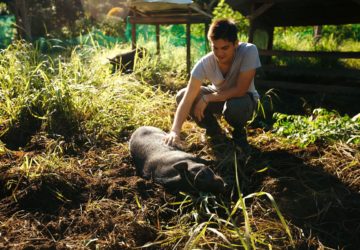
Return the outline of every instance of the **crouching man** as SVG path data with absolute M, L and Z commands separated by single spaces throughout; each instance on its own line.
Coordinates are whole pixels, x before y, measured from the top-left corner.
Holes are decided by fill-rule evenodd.
M 224 134 L 214 114 L 222 114 L 227 122 L 233 127 L 232 138 L 235 144 L 240 147 L 244 147 L 248 146 L 244 127 L 247 121 L 252 117 L 253 113 L 257 106 L 259 95 L 254 86 L 254 78 L 257 68 L 261 66 L 257 48 L 252 43 L 239 42 L 237 36 L 237 28 L 233 21 L 226 19 L 221 19 L 214 22 L 210 27 L 208 34 L 208 39 L 211 45 L 212 51 L 200 59 L 192 69 L 190 79 L 186 88 L 179 91 L 176 98 L 177 108 L 172 126 L 164 141 L 169 145 L 175 145 L 181 142 L 179 137 L 184 121 L 190 115 L 199 126 L 206 129 L 206 135 L 212 137 Z M 202 86 L 203 81 L 208 81 L 212 83 L 211 86 Z

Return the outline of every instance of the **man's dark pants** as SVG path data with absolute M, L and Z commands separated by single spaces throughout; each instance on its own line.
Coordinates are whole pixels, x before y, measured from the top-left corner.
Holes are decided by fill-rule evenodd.
M 257 102 L 251 93 L 249 93 L 243 96 L 229 99 L 229 100 L 221 102 L 210 102 L 206 108 L 204 112 L 204 117 L 200 122 L 194 115 L 194 109 L 195 105 L 200 99 L 202 95 L 210 94 L 215 92 L 215 90 L 211 88 L 206 86 L 202 86 L 199 94 L 196 98 L 192 107 L 190 111 L 190 115 L 193 119 L 200 127 L 205 128 L 208 135 L 216 135 L 221 133 L 221 129 L 217 120 L 213 114 L 222 114 L 229 125 L 234 128 L 233 135 L 233 140 L 239 139 L 244 136 L 246 141 L 246 134 L 244 128 L 247 121 L 251 119 L 254 112 L 257 107 Z M 177 94 L 176 99 L 178 105 L 183 98 L 186 91 L 186 88 L 180 90 Z

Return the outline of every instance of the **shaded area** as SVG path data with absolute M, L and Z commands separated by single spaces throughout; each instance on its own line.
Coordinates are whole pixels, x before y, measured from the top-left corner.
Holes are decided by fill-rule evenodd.
M 261 154 L 261 161 L 267 160 L 269 165 L 269 170 L 262 180 L 258 180 L 261 189 L 272 194 L 275 198 L 281 210 L 288 220 L 304 230 L 307 237 L 318 237 L 320 241 L 326 246 L 334 248 L 355 249 L 360 245 L 360 195 L 356 192 L 350 189 L 338 179 L 317 166 L 306 165 L 303 160 L 290 154 L 285 151 L 277 151 L 275 152 L 268 152 Z
M 238 168 L 240 187 L 245 196 L 256 192 L 267 192 L 273 196 L 281 212 L 289 224 L 296 243 L 296 249 L 315 249 L 326 247 L 333 249 L 357 249 L 360 244 L 360 166 L 359 162 L 360 154 L 359 148 L 355 146 L 351 147 L 342 143 L 329 146 L 323 145 L 312 145 L 303 149 L 282 143 L 275 137 L 261 135 L 262 129 L 249 129 L 249 135 L 252 146 L 250 155 L 245 156 L 237 151 Z M 230 169 L 234 160 L 234 148 L 230 141 L 223 142 L 225 143 L 213 145 L 215 161 L 221 174 L 230 187 L 228 194 L 233 196 L 232 200 L 236 200 L 236 183 L 234 169 Z M 260 221 L 268 216 L 261 207 L 271 207 L 269 199 L 257 198 L 247 202 L 251 209 L 251 214 L 257 220 L 253 223 L 259 228 Z M 303 236 L 298 236 L 299 232 L 296 228 L 301 230 Z M 273 212 L 272 217 L 278 217 Z

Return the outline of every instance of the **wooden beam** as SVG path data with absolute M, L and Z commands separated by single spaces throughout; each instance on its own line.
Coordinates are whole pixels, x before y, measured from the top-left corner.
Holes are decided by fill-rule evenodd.
M 307 57 L 322 57 L 343 58 L 347 58 L 360 59 L 360 52 L 336 52 L 316 51 L 287 51 L 271 50 L 267 50 L 259 49 L 259 54 L 265 56 L 286 56 Z
M 129 22 L 132 24 L 172 24 L 201 23 L 210 23 L 211 19 L 207 17 L 201 16 L 171 16 L 151 17 L 146 17 L 132 16 L 130 17 L 129 18 Z
M 275 88 L 291 90 L 296 90 L 310 92 L 319 92 L 337 94 L 342 94 L 356 96 L 360 95 L 360 88 L 358 87 L 351 87 L 336 85 L 324 85 L 305 83 L 291 82 L 281 81 L 259 80 L 255 80 L 255 85 L 258 87 L 267 88 L 267 89 L 271 88 Z
M 318 68 L 317 67 L 315 71 L 314 68 L 301 66 L 295 67 L 282 66 L 274 65 L 262 65 L 261 69 L 258 71 L 262 71 L 265 76 L 269 75 L 274 76 L 278 76 L 282 78 L 286 77 L 286 79 L 290 77 L 294 77 L 296 78 L 300 76 L 306 79 L 322 79 L 326 82 L 333 82 L 339 79 L 343 79 L 343 84 L 348 84 L 347 82 L 351 81 L 356 82 L 355 84 L 360 86 L 360 69 L 336 68 Z
M 210 18 L 212 18 L 214 17 L 210 14 L 204 11 L 195 5 L 191 5 L 188 7 L 196 11 L 201 14 Z
M 273 3 L 266 3 L 264 4 L 252 12 L 251 15 L 247 16 L 247 18 L 251 20 L 255 20 L 256 18 L 260 16 L 264 13 L 275 4 Z
M 234 5 L 240 5 L 247 4 L 251 3 L 251 4 L 255 3 L 253 4 L 264 3 L 272 3 L 277 0 L 225 0 L 231 5 L 229 6 Z M 286 0 L 288 1 L 290 0 Z

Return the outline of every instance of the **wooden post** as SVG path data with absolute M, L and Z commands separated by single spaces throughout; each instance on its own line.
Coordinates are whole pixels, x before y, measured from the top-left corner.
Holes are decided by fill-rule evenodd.
M 156 38 L 157 50 L 157 54 L 160 55 L 160 25 L 158 24 L 156 24 Z
M 190 66 L 191 53 L 190 55 L 191 49 L 190 51 L 191 43 L 191 36 L 190 38 L 191 33 L 190 28 L 191 30 L 191 25 L 190 23 L 186 23 L 186 36 L 187 52 L 187 58 L 186 56 L 187 67 L 188 79 L 190 76 L 190 70 L 191 64 Z
M 322 34 L 322 25 L 318 25 L 314 26 L 314 38 L 313 36 L 314 40 L 315 44 L 316 44 L 320 41 Z
M 272 50 L 273 46 L 274 31 L 274 27 L 268 27 L 267 31 L 268 35 L 267 51 L 268 50 Z
M 205 48 L 206 52 L 205 53 L 209 52 L 210 50 L 209 46 L 209 42 L 207 36 L 209 29 L 209 25 L 206 21 L 205 23 Z
M 254 20 L 252 17 L 250 20 L 250 25 L 248 37 L 248 41 L 249 43 L 253 43 L 254 39 L 254 34 L 256 29 Z M 255 3 L 252 3 L 251 5 L 251 9 L 250 16 L 252 16 L 255 10 Z
M 273 46 L 274 29 L 274 27 L 267 27 L 266 30 L 268 37 L 267 45 L 266 49 L 268 50 L 272 50 Z M 267 65 L 271 64 L 271 61 L 272 57 L 270 56 L 264 58 L 264 64 L 268 64 Z
M 133 21 L 131 29 L 132 43 L 132 49 L 135 49 L 136 47 L 136 24 L 134 19 L 134 23 Z

